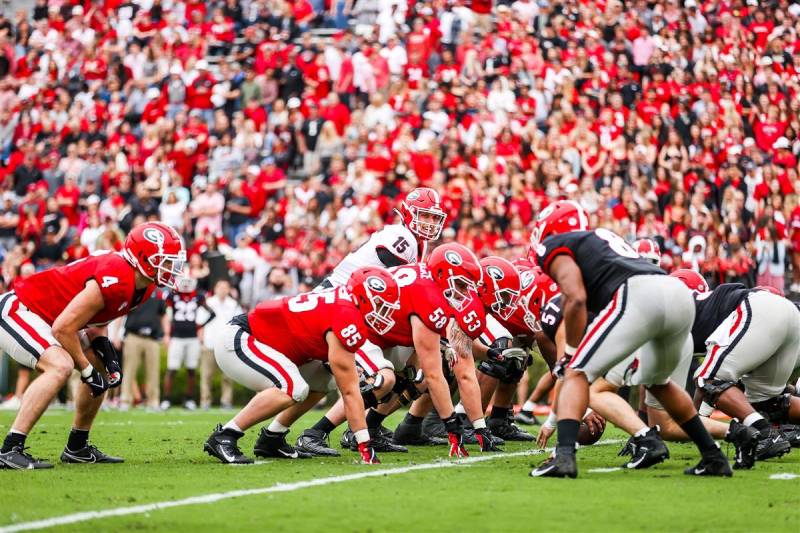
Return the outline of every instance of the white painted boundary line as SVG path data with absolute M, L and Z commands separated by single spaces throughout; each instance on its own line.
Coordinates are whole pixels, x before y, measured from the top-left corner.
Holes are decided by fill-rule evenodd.
M 245 489 L 204 495 L 140 505 L 97 511 L 87 511 L 16 524 L 12 524 L 0 527 L 0 533 L 8 533 L 41 529 L 112 517 L 140 514 L 177 507 L 213 503 L 227 499 L 272 493 L 289 492 L 312 487 L 322 486 L 367 478 L 402 474 L 414 471 L 453 467 L 512 457 L 541 454 L 544 450 L 535 449 L 524 451 L 472 457 L 451 461 L 442 461 L 389 469 L 372 470 L 351 474 L 287 483 L 278 483 L 272 486 L 253 489 Z M 612 439 L 599 442 L 594 445 L 610 445 L 622 443 L 621 439 Z

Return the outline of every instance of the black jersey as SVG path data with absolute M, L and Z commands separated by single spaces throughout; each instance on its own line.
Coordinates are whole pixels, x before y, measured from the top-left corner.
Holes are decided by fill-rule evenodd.
M 197 337 L 198 333 L 197 313 L 200 307 L 205 306 L 205 301 L 204 297 L 196 292 L 188 293 L 180 293 L 174 292 L 169 295 L 167 302 L 168 307 L 172 309 L 171 336 L 175 338 L 192 338 Z
M 700 293 L 694 292 L 696 312 L 692 333 L 695 353 L 706 353 L 706 347 L 705 342 L 709 337 L 736 309 L 752 290 L 739 283 L 729 283 L 720 285 L 710 292 Z
M 540 320 L 542 331 L 548 339 L 549 339 L 555 344 L 556 334 L 563 319 L 563 315 L 561 307 L 561 295 L 556 295 L 542 307 Z
M 587 310 L 597 314 L 611 301 L 616 290 L 629 278 L 639 275 L 667 275 L 659 267 L 642 258 L 638 254 L 624 239 L 607 229 L 598 229 L 591 231 L 575 231 L 551 236 L 538 246 L 536 252 L 538 261 L 545 273 L 549 274 L 550 263 L 559 255 L 567 255 L 573 258 L 581 271 L 587 296 Z

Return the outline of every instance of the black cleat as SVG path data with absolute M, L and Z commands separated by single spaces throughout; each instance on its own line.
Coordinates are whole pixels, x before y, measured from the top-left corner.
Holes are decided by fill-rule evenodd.
M 110 456 L 103 453 L 94 445 L 89 444 L 78 451 L 72 451 L 66 446 L 60 457 L 61 463 L 104 463 L 115 464 L 125 462 L 122 458 Z
M 634 437 L 632 435 L 626 442 L 620 450 L 617 455 L 617 456 L 621 457 L 626 456 L 631 456 L 635 455 L 636 451 L 636 445 L 634 441 Z
M 354 434 L 349 427 L 343 432 L 343 433 L 340 439 L 340 446 L 344 449 L 348 449 L 357 451 L 357 443 L 355 439 Z
M 294 449 L 316 456 L 327 456 L 336 457 L 341 456 L 339 452 L 328 445 L 328 435 L 319 430 L 312 429 L 306 430 L 299 436 Z
M 0 452 L 0 467 L 12 469 L 46 469 L 53 468 L 53 465 L 39 459 L 32 457 L 29 453 L 25 452 L 26 448 L 20 445 L 16 445 L 9 452 Z
M 791 424 L 782 424 L 779 428 L 779 430 L 790 444 L 794 448 L 800 447 L 800 426 Z
M 435 437 L 429 437 L 423 433 L 421 424 L 409 424 L 402 422 L 397 426 L 394 432 L 392 440 L 395 444 L 417 446 L 429 446 L 444 445 L 448 444 L 448 440 Z
M 407 453 L 408 449 L 404 446 L 395 443 L 390 439 L 385 437 L 382 431 L 378 430 L 370 430 L 370 446 L 375 452 L 392 453 Z M 354 451 L 358 451 L 358 446 L 353 433 L 349 428 L 344 433 L 340 441 L 341 447 Z
M 575 453 L 568 451 L 560 453 L 556 453 L 530 472 L 530 477 L 552 477 L 563 478 L 567 477 L 572 478 L 577 478 L 577 466 Z
M 299 451 L 287 443 L 286 438 L 288 431 L 284 433 L 277 433 L 269 431 L 267 428 L 262 428 L 258 438 L 254 446 L 254 454 L 258 457 L 268 457 L 286 459 L 301 459 L 313 457 L 312 455 L 303 451 Z
M 647 433 L 640 437 L 633 437 L 633 453 L 631 459 L 624 466 L 630 469 L 644 469 L 662 462 L 669 457 L 669 451 L 660 436 L 658 425 L 649 429 Z
M 389 440 L 393 440 L 394 432 L 382 425 L 380 425 L 378 429 L 379 433 L 379 435 Z
M 253 460 L 243 454 L 238 446 L 238 439 L 244 434 L 230 429 L 225 429 L 219 423 L 204 445 L 204 451 L 210 455 L 219 459 L 222 463 L 229 464 L 252 464 Z
M 791 448 L 791 444 L 782 433 L 778 430 L 771 427 L 759 432 L 758 443 L 756 451 L 756 459 L 760 461 L 782 456 L 790 452 Z
M 516 423 L 523 425 L 527 425 L 531 426 L 540 425 L 539 421 L 532 411 L 522 410 L 514 416 L 513 419 Z
M 727 457 L 723 454 L 721 450 L 717 449 L 716 452 L 703 456 L 700 461 L 696 466 L 685 469 L 684 472 L 686 475 L 699 476 L 717 476 L 732 477 L 732 472 Z
M 730 424 L 728 432 L 725 437 L 725 441 L 733 444 L 735 448 L 734 469 L 749 469 L 753 467 L 756 459 L 756 453 L 759 437 L 759 433 L 755 428 L 741 424 L 738 420 L 733 419 Z
M 512 422 L 512 416 L 505 418 L 488 418 L 486 422 L 488 427 L 491 431 L 492 435 L 505 441 L 514 441 L 527 442 L 534 441 L 535 437 L 529 433 L 521 429 Z

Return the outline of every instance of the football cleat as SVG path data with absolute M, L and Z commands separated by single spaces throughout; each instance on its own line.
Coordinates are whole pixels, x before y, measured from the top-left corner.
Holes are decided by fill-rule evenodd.
M 733 419 L 730 424 L 728 432 L 725 437 L 725 441 L 733 444 L 735 448 L 734 469 L 748 469 L 753 467 L 756 459 L 756 453 L 759 437 L 759 432 L 754 428 L 741 424 L 738 420 Z
M 626 442 L 620 450 L 617 455 L 617 456 L 621 457 L 626 456 L 631 456 L 635 455 L 636 447 L 633 436 L 631 436 Z
M 779 430 L 790 444 L 794 448 L 800 447 L 800 426 L 791 424 L 782 424 L 779 428 Z
M 696 466 L 685 469 L 684 472 L 686 475 L 699 476 L 719 476 L 732 477 L 732 471 L 726 456 L 723 454 L 721 450 L 717 449 L 716 452 L 704 455 Z
M 658 425 L 649 429 L 645 435 L 633 438 L 634 451 L 630 460 L 624 466 L 630 469 L 643 469 L 662 462 L 669 457 L 669 451 L 660 436 Z
M 429 446 L 444 445 L 448 444 L 448 440 L 437 437 L 431 437 L 424 434 L 421 424 L 409 424 L 402 422 L 397 426 L 394 432 L 392 440 L 395 444 L 417 446 Z
M 513 419 L 510 415 L 506 418 L 487 418 L 487 425 L 490 430 L 492 435 L 505 441 L 516 441 L 527 442 L 534 441 L 535 437 L 529 433 L 521 429 L 513 423 Z
M 378 429 L 379 433 L 379 435 L 389 440 L 393 440 L 394 432 L 382 425 L 380 425 Z
M 287 443 L 286 438 L 288 431 L 284 433 L 277 433 L 269 431 L 267 428 L 262 428 L 258 438 L 254 446 L 254 454 L 258 457 L 268 457 L 288 459 L 301 459 L 313 457 L 312 455 L 303 451 L 299 451 Z
M 323 431 L 312 429 L 306 430 L 299 436 L 295 446 L 296 450 L 311 454 L 313 456 L 329 456 L 336 457 L 341 456 L 339 452 L 328 445 L 328 436 Z
M 532 411 L 521 410 L 520 412 L 515 415 L 513 419 L 516 423 L 524 425 L 532 425 L 530 426 L 540 425 L 540 422 L 537 418 Z
M 408 449 L 404 446 L 395 443 L 390 439 L 385 437 L 383 433 L 380 429 L 376 431 L 372 429 L 370 431 L 370 446 L 375 452 L 392 453 L 407 453 Z M 341 444 L 343 448 L 347 448 L 353 451 L 359 451 L 359 446 L 355 439 L 353 432 L 348 428 L 343 435 L 341 439 Z
M 577 466 L 575 452 L 566 451 L 561 453 L 557 452 L 529 473 L 530 477 L 552 477 L 563 478 L 567 477 L 572 478 L 577 478 Z
M 11 469 L 44 469 L 53 468 L 52 464 L 33 457 L 24 450 L 28 449 L 18 444 L 7 452 L 0 452 L 0 466 Z
M 790 452 L 791 448 L 791 444 L 782 433 L 778 430 L 771 427 L 759 432 L 758 443 L 756 451 L 756 459 L 760 461 L 782 456 Z
M 124 459 L 117 457 L 109 456 L 100 451 L 96 446 L 89 444 L 83 448 L 76 451 L 72 451 L 65 447 L 60 457 L 61 463 L 123 463 Z
M 340 446 L 344 449 L 357 450 L 357 443 L 355 440 L 354 433 L 348 427 L 343 433 L 340 439 Z
M 219 423 L 204 445 L 204 451 L 210 455 L 218 459 L 225 464 L 250 464 L 254 461 L 243 454 L 238 446 L 238 439 L 244 434 L 230 429 L 225 429 Z

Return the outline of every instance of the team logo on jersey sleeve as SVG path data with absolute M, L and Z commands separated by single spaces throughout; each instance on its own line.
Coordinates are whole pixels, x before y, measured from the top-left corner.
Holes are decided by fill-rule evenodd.
M 386 291 L 387 287 L 385 282 L 380 277 L 371 276 L 365 280 L 370 289 L 376 292 L 382 292 Z
M 463 260 L 461 256 L 456 252 L 452 250 L 448 250 L 450 251 L 445 252 L 444 257 L 447 262 L 454 266 L 458 266 L 462 264 Z
M 487 274 L 496 280 L 501 280 L 504 278 L 504 274 L 502 270 L 498 267 L 493 265 L 489 265 L 486 269 Z

